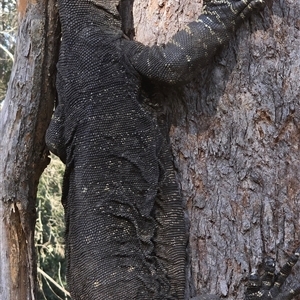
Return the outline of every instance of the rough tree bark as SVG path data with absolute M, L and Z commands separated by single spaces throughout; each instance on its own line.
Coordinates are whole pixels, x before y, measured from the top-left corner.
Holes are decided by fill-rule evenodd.
M 184 87 L 184 94 L 179 94 L 168 89 L 157 91 L 158 98 L 181 98 L 186 105 L 177 102 L 171 108 L 173 112 L 171 135 L 175 163 L 189 222 L 190 246 L 187 299 L 205 290 L 234 299 L 242 299 L 245 279 L 250 269 L 259 266 L 264 255 L 272 253 L 282 264 L 287 255 L 299 242 L 300 165 L 298 155 L 300 138 L 299 121 L 299 102 L 300 90 L 298 82 L 300 67 L 299 0 L 268 1 L 268 6 L 262 16 L 255 16 L 238 31 L 237 36 L 222 52 L 211 66 L 201 72 L 194 82 Z M 37 181 L 46 161 L 43 137 L 50 118 L 53 102 L 53 74 L 57 44 L 57 18 L 54 0 L 44 0 L 37 3 L 20 2 L 20 25 L 16 61 L 5 104 L 0 116 L 0 238 L 0 298 L 5 300 L 34 299 L 35 279 L 33 236 L 35 215 L 34 208 Z M 202 3 L 190 0 L 135 0 L 133 12 L 136 39 L 149 44 L 164 42 L 188 21 L 195 19 L 201 10 Z M 300 281 L 299 267 L 294 277 L 295 281 Z
M 44 135 L 52 114 L 55 93 L 54 84 L 55 76 L 54 76 L 58 45 L 58 24 L 57 9 L 53 0 L 29 1 L 19 1 L 19 27 L 14 66 L 6 98 L 0 116 L 0 236 L 1 240 L 0 247 L 0 299 L 7 300 L 35 300 L 36 272 L 34 245 L 35 204 L 37 185 L 40 174 L 48 162 L 44 139 Z
M 187 281 L 188 285 L 187 299 L 206 290 L 231 299 L 242 299 L 245 281 L 249 271 L 261 266 L 262 258 L 268 254 L 276 258 L 281 266 L 294 247 L 299 246 L 300 232 L 300 162 L 299 157 L 300 135 L 300 50 L 300 0 L 287 0 L 285 1 L 267 1 L 267 7 L 263 13 L 251 17 L 238 32 L 236 36 L 215 60 L 213 64 L 201 72 L 194 82 L 184 87 L 184 95 L 175 94 L 185 102 L 185 106 L 177 103 L 172 105 L 173 119 L 171 130 L 171 139 L 176 167 L 184 201 L 189 228 L 190 256 Z M 157 0 L 141 1 L 136 0 L 133 7 L 136 39 L 146 44 L 161 43 L 165 42 L 185 23 L 196 18 L 201 11 L 202 4 L 193 0 Z M 157 98 L 174 99 L 174 92 L 166 89 Z M 298 266 L 293 282 L 300 282 L 300 271 Z

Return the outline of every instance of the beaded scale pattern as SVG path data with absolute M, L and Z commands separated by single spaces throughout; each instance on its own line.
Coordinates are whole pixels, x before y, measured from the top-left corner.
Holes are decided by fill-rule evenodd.
M 207 64 L 220 46 L 227 42 L 236 28 L 254 9 L 263 6 L 263 0 L 220 0 L 206 1 L 203 13 L 196 21 L 189 24 L 175 35 L 167 45 L 148 47 L 124 38 L 116 0 L 58 0 L 60 18 L 62 26 L 62 39 L 57 70 L 58 105 L 46 134 L 47 147 L 66 164 L 62 201 L 65 209 L 66 233 L 67 280 L 73 300 L 107 300 L 111 299 L 166 300 L 184 299 L 185 277 L 186 234 L 181 201 L 174 174 L 170 146 L 161 131 L 155 117 L 142 95 L 141 82 L 143 77 L 172 84 L 185 82 L 194 76 L 198 69 Z

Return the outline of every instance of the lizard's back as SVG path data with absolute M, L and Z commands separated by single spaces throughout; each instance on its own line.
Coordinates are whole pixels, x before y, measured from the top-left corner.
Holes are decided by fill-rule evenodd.
M 66 212 L 66 242 L 68 261 L 68 282 L 74 299 L 183 299 L 184 286 L 185 234 L 181 200 L 177 190 L 169 147 L 158 127 L 155 117 L 147 110 L 140 93 L 140 78 L 128 62 L 123 52 L 121 36 L 104 35 L 98 28 L 85 28 L 78 35 L 70 47 L 63 38 L 58 66 L 57 88 L 59 97 L 59 103 L 54 120 L 48 130 L 47 142 L 53 152 L 59 154 L 66 163 L 63 204 Z

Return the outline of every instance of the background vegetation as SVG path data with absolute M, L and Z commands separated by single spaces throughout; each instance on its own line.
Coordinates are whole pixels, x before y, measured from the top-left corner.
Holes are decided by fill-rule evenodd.
M 37 197 L 37 215 L 35 236 L 37 255 L 38 253 L 38 270 L 39 294 L 38 299 L 45 299 L 49 300 L 62 299 L 68 299 L 67 294 L 62 290 L 66 283 L 65 278 L 64 240 L 64 215 L 63 208 L 61 204 L 62 180 L 64 170 L 64 166 L 57 157 L 51 154 L 51 162 L 45 170 L 40 179 Z M 58 288 L 45 274 L 51 277 L 62 288 Z
M 0 74 L 0 103 L 3 101 L 5 94 L 10 75 L 13 62 L 13 56 L 15 44 L 15 37 L 17 25 L 17 19 L 15 11 L 16 11 L 16 0 L 1 0 L 0 13 Z
M 57 157 L 51 155 L 51 162 L 46 169 L 40 179 L 38 190 L 36 207 L 37 209 L 37 215 L 35 237 L 37 255 L 38 275 L 38 300 L 45 300 L 70 299 L 66 290 L 64 249 L 64 214 L 60 199 L 61 195 L 64 166 Z M 14 51 L 16 39 L 17 23 L 16 0 L 1 0 L 0 9 L 0 106 L 4 99 L 14 60 Z

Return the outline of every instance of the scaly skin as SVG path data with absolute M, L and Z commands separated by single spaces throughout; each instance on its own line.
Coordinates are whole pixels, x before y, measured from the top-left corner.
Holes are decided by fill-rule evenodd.
M 287 262 L 281 269 L 277 275 L 275 272 L 275 267 L 276 265 L 274 259 L 267 257 L 265 260 L 265 271 L 264 275 L 260 278 L 257 274 L 250 274 L 249 280 L 248 287 L 245 294 L 245 300 L 289 300 L 294 299 L 294 297 L 300 294 L 300 285 L 295 289 L 290 289 L 286 291 L 282 291 L 281 288 L 286 279 L 291 273 L 293 266 L 298 262 L 300 253 L 300 247 L 289 258 Z
M 181 200 L 175 178 L 170 147 L 159 127 L 154 113 L 142 97 L 141 82 L 143 77 L 172 84 L 182 83 L 194 76 L 199 69 L 208 63 L 219 47 L 228 41 L 237 27 L 256 7 L 264 4 L 262 0 L 222 0 L 206 1 L 203 15 L 175 35 L 167 45 L 149 47 L 124 39 L 115 1 L 103 0 L 58 0 L 62 31 L 62 39 L 57 71 L 58 104 L 46 136 L 48 148 L 66 163 L 62 201 L 65 209 L 66 235 L 67 280 L 73 300 L 126 300 L 167 300 L 184 299 L 186 234 Z

